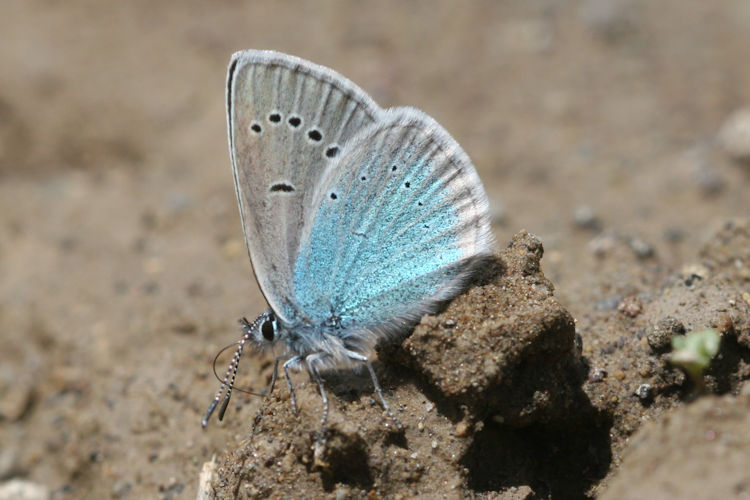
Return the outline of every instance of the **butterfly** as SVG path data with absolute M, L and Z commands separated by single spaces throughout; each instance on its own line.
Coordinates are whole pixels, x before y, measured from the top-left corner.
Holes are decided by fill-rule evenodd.
M 474 269 L 494 248 L 485 190 L 468 156 L 444 128 L 424 112 L 410 107 L 381 108 L 358 86 L 332 70 L 290 55 L 271 51 L 249 50 L 233 54 L 228 68 L 226 100 L 230 156 L 242 226 L 255 276 L 270 309 L 251 321 L 241 320 L 243 334 L 220 388 L 201 422 L 204 427 L 221 400 L 218 419 L 222 420 L 233 390 L 239 359 L 247 343 L 259 350 L 281 345 L 285 352 L 276 358 L 269 393 L 273 390 L 280 362 L 289 389 L 292 409 L 297 410 L 290 370 L 305 369 L 318 387 L 324 404 L 322 423 L 327 419 L 328 403 L 322 371 L 360 365 L 367 366 L 376 394 L 387 413 L 397 422 L 382 392 L 371 359 L 376 344 L 402 333 L 464 289 Z

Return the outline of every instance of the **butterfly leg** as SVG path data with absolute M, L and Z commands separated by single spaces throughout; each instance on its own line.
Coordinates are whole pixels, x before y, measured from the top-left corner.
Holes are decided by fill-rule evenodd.
M 382 405 L 391 419 L 395 422 L 397 428 L 402 429 L 403 427 L 393 412 L 385 399 L 373 366 L 369 358 L 353 351 L 347 351 L 346 354 L 353 360 L 364 362 L 367 367 L 372 380 L 375 391 L 379 398 Z
M 274 361 L 274 365 L 273 369 L 272 378 L 268 388 L 266 392 L 266 396 L 270 396 L 272 394 L 278 375 L 278 367 L 281 360 L 286 358 L 284 356 L 278 356 Z
M 307 355 L 305 360 L 310 378 L 315 381 L 318 385 L 324 406 L 321 421 L 321 425 L 325 425 L 329 409 L 329 403 L 325 389 L 325 385 L 324 381 L 320 375 L 318 367 L 318 364 L 324 355 L 318 354 Z
M 302 360 L 302 356 L 294 356 L 289 359 L 283 364 L 283 369 L 285 377 L 288 387 L 290 391 L 290 399 L 292 407 L 294 413 L 297 414 L 297 408 L 295 395 L 294 391 L 294 387 L 289 374 L 289 368 L 295 366 Z

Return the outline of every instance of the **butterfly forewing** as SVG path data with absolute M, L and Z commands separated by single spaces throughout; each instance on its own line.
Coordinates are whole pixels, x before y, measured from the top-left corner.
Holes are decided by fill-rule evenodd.
M 247 245 L 258 282 L 269 304 L 282 322 L 291 323 L 299 313 L 292 277 L 294 271 L 302 226 L 308 211 L 313 209 L 312 198 L 323 174 L 338 157 L 344 146 L 353 135 L 379 120 L 383 112 L 368 95 L 348 80 L 330 70 L 295 57 L 274 52 L 249 50 L 234 55 L 230 63 L 227 86 L 227 109 L 230 150 L 238 201 Z
M 351 329 L 394 330 L 432 310 L 437 303 L 453 295 L 466 278 L 473 262 L 491 252 L 492 242 L 486 196 L 472 163 L 452 137 L 435 121 L 420 111 L 408 108 L 386 110 L 382 119 L 353 138 L 342 151 L 340 158 L 329 167 L 312 202 L 313 208 L 305 222 L 294 277 L 297 300 L 313 322 L 324 321 L 333 314 Z

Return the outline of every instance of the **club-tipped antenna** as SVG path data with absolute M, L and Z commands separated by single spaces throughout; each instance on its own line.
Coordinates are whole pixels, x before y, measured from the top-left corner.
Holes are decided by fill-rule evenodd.
M 212 366 L 212 370 L 215 377 L 217 381 L 221 383 L 224 379 L 216 372 L 216 367 L 219 357 L 226 351 L 240 344 L 241 339 L 226 346 L 219 351 L 215 357 Z M 265 393 L 261 393 L 238 387 L 234 387 L 234 391 L 243 393 L 255 396 L 263 397 Z
M 239 363 L 246 342 L 250 339 L 251 333 L 257 325 L 251 324 L 243 316 L 240 320 L 244 334 L 242 339 L 236 343 L 238 346 L 221 383 L 220 387 L 208 408 L 201 422 L 202 428 L 206 427 L 210 418 L 224 394 L 223 400 L 218 413 L 218 417 L 221 422 L 229 403 L 233 390 Z M 218 377 L 215 371 L 215 365 L 219 355 L 231 345 L 226 347 L 219 352 L 214 360 L 214 374 Z M 251 394 L 260 395 L 249 391 L 243 391 Z

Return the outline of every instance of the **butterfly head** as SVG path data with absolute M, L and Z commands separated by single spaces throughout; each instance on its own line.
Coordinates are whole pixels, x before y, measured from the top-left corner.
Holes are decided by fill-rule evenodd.
M 257 348 L 262 350 L 272 348 L 280 338 L 280 329 L 278 321 L 273 311 L 266 311 L 260 315 L 251 323 L 244 318 L 241 319 L 242 328 L 246 338 Z

